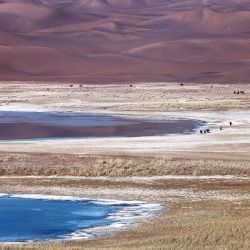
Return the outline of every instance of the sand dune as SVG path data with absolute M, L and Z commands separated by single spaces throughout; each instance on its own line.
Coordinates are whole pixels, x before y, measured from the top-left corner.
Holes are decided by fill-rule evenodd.
M 79 80 L 88 82 L 153 81 L 188 81 L 249 82 L 250 74 L 250 31 L 249 27 L 250 17 L 250 2 L 246 0 L 223 0 L 219 1 L 211 0 L 181 0 L 56 0 L 1 0 L 0 5 L 0 80 Z

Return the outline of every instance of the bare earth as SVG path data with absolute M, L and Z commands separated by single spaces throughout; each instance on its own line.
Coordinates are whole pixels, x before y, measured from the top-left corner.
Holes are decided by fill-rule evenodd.
M 202 135 L 198 132 L 190 135 L 173 135 L 133 138 L 51 140 L 22 142 L 0 142 L 0 192 L 29 193 L 36 193 L 60 195 L 73 195 L 81 197 L 148 201 L 166 205 L 166 211 L 150 221 L 146 221 L 126 231 L 119 232 L 107 238 L 74 242 L 14 245 L 2 245 L 0 249 L 176 249 L 250 249 L 250 90 L 249 85 L 228 85 L 198 85 L 192 84 L 181 86 L 177 83 L 165 84 L 138 84 L 131 87 L 127 85 L 90 85 L 47 83 L 33 84 L 2 82 L 0 86 L 0 110 L 66 111 L 75 111 L 99 113 L 121 114 L 136 118 L 147 117 L 148 119 L 173 117 L 178 118 L 195 118 L 207 121 L 207 126 L 211 130 L 210 134 Z M 236 90 L 244 90 L 246 94 L 236 95 L 232 93 Z M 230 120 L 234 125 L 229 126 Z M 223 130 L 218 129 L 222 126 Z
M 250 35 L 249 30 L 250 12 L 250 5 L 249 0 L 123 0 L 0 0 L 0 80 L 64 80 L 73 79 L 90 83 L 135 81 L 172 81 L 209 82 L 213 81 L 227 83 L 249 82 Z

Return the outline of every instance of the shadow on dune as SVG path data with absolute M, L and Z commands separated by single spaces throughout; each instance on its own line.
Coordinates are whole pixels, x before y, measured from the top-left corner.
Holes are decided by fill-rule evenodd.
M 51 0 L 20 0 L 16 1 L 2 0 L 0 4 L 0 80 L 83 80 L 89 82 L 131 81 L 129 80 L 146 81 L 211 81 L 227 82 L 248 81 L 250 76 L 250 42 L 249 37 L 250 5 L 249 1 L 223 0 L 219 1 L 211 0 L 192 0 L 188 1 L 166 0 Z

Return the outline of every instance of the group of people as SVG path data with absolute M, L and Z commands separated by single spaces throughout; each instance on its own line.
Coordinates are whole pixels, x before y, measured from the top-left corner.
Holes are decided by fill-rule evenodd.
M 205 130 L 200 130 L 200 134 L 205 134 L 210 133 L 210 129 L 203 129 Z
M 245 94 L 244 90 L 239 90 L 241 91 L 237 90 L 239 91 L 234 91 L 234 94 L 238 94 L 237 95 L 241 94 Z
M 205 134 L 210 133 L 210 129 L 206 128 L 208 129 L 200 130 L 200 134 Z M 231 126 L 234 124 L 230 121 L 229 124 Z M 223 130 L 223 126 L 220 126 L 220 130 Z

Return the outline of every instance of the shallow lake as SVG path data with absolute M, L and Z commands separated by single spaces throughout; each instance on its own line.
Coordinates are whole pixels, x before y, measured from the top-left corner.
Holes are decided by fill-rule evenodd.
M 97 204 L 87 201 L 72 201 L 52 200 L 34 199 L 16 198 L 7 195 L 0 197 L 0 242 L 12 242 L 33 240 L 62 239 L 68 234 L 86 228 L 107 225 L 113 222 L 107 218 L 108 215 L 118 210 L 118 207 Z
M 146 219 L 146 217 L 157 213 L 163 208 L 159 205 L 133 201 L 129 202 L 113 201 L 105 201 L 86 200 L 78 198 L 68 197 L 26 195 L 18 195 L 0 194 L 0 242 L 20 242 L 33 241 L 56 240 L 67 240 L 89 238 L 109 235 L 114 232 L 125 226 L 131 225 L 137 219 L 142 218 Z M 95 232 L 95 228 L 100 230 Z
M 0 111 L 0 140 L 46 139 L 51 138 L 76 138 L 99 137 L 130 137 L 151 136 L 169 134 L 174 134 L 191 133 L 202 123 L 201 121 L 185 119 L 176 120 L 168 119 L 164 120 L 156 119 L 158 120 L 135 119 L 118 116 L 67 112 L 30 112 Z

